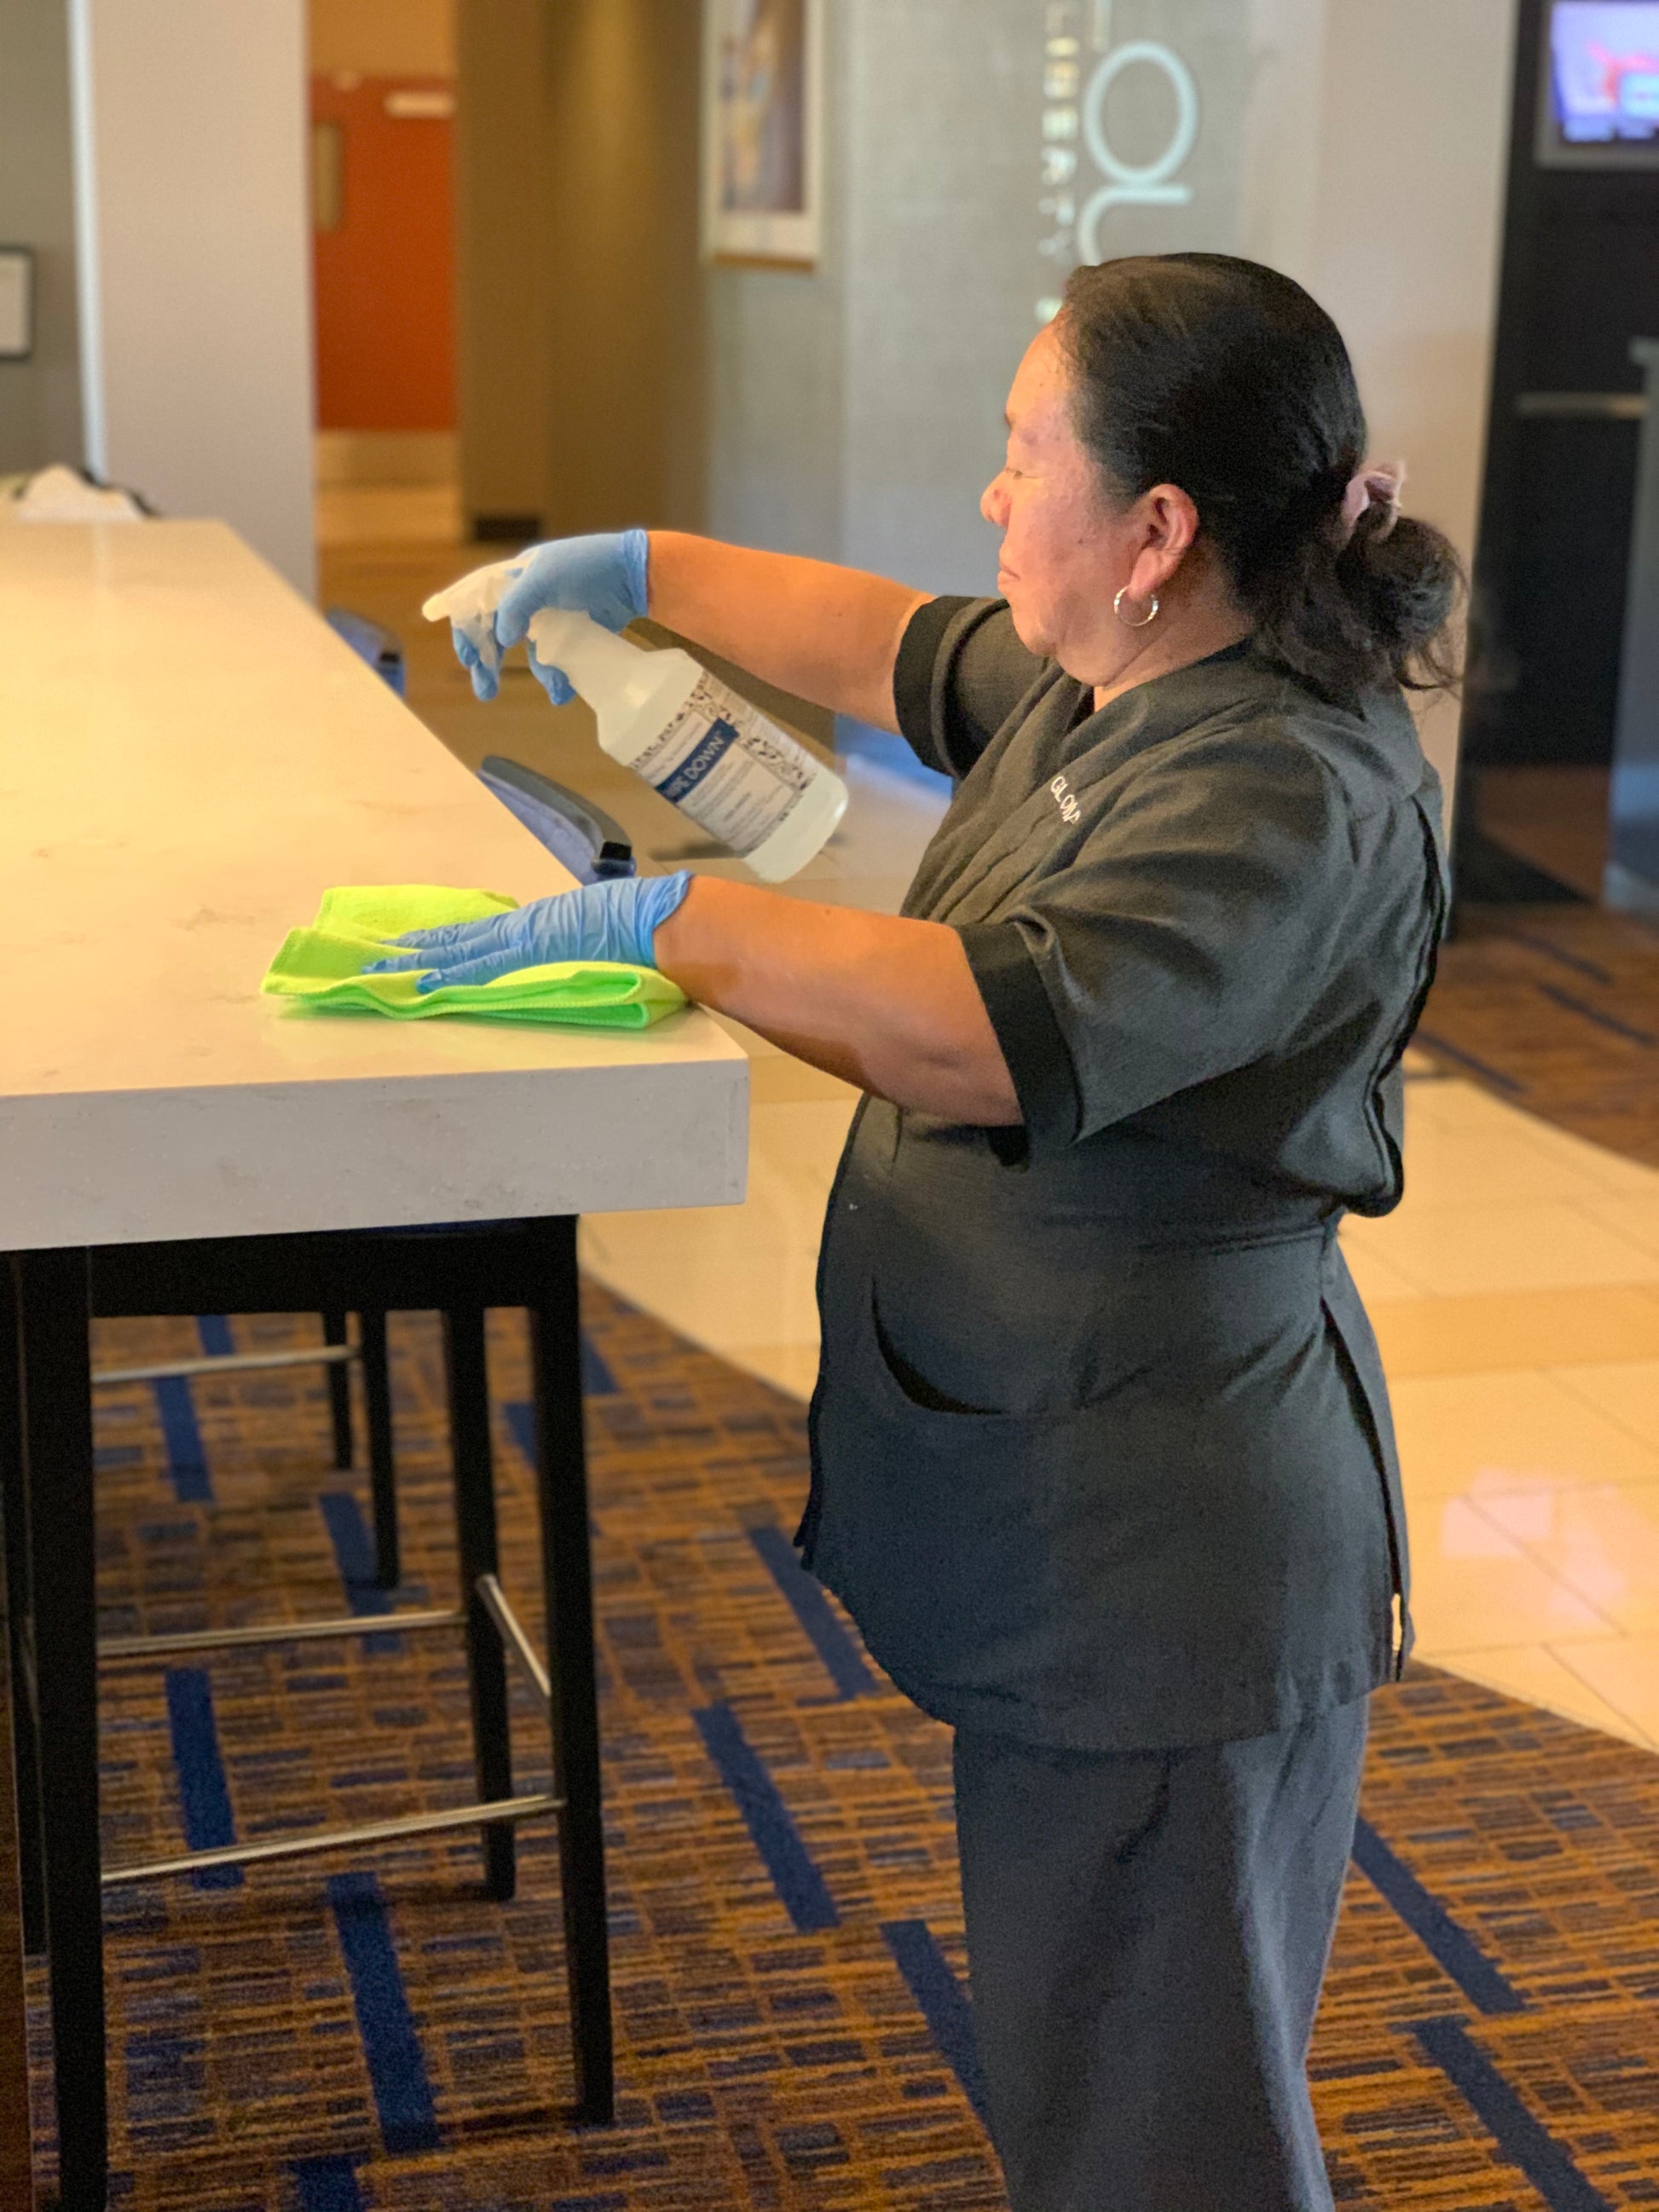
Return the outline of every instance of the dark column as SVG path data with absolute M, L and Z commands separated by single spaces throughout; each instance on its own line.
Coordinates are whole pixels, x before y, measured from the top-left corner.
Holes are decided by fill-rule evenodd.
M 28 1518 L 27 1505 L 19 1313 L 11 1261 L 0 1260 L 0 1543 L 4 1548 L 8 1655 L 13 1692 L 12 1753 L 15 1779 L 15 1826 L 24 1948 L 32 1956 L 44 1953 L 46 1942 L 39 1785 L 38 1736 L 33 1699 Z
M 105 2028 L 99 1826 L 95 1582 L 88 1255 L 80 1249 L 24 1253 L 15 1262 L 19 1298 L 37 1708 L 41 1743 L 52 1749 L 40 1765 L 46 1909 L 57 2087 L 61 2212 L 105 2212 L 107 2167 Z
M 477 1577 L 499 1572 L 483 1310 L 472 1307 L 446 1310 L 444 1319 L 460 1577 L 467 1615 L 467 1644 L 478 1795 L 486 1800 L 509 1797 L 513 1790 L 505 1656 L 498 1631 L 477 1591 Z M 498 1900 L 512 1897 L 515 1882 L 514 1838 L 510 1822 L 484 1827 L 485 1879 L 489 1894 Z
M 24 1923 L 19 1858 L 18 1794 L 14 1787 L 13 1710 L 27 1704 L 21 1674 L 13 1662 L 12 1623 L 7 1581 L 0 1583 L 0 2206 L 24 2208 L 33 2204 L 25 1980 L 23 1972 Z M 16 1418 L 15 1327 L 8 1347 L 7 1324 L 14 1321 L 9 1263 L 0 1260 L 0 1446 L 10 1457 Z M 7 1542 L 9 1513 L 21 1486 L 21 1468 L 0 1486 L 0 1551 Z M 38 1910 L 40 1867 L 37 1829 L 33 1856 Z M 21 1549 L 22 1531 L 15 1520 L 10 1523 L 13 1544 Z
M 537 1478 L 542 1522 L 556 1786 L 566 1801 L 559 1819 L 562 1903 L 580 2120 L 609 2124 L 615 2114 L 599 1736 L 597 1707 L 591 1559 L 580 1354 L 580 1316 L 574 1218 L 545 1221 L 538 1230 L 545 1256 L 538 1271 L 542 1281 L 531 1316 L 536 1426 Z
M 1659 917 L 1659 339 L 1634 340 L 1630 355 L 1644 371 L 1649 404 L 1639 436 L 1629 584 L 1610 797 L 1608 846 L 1602 893 L 1607 907 Z
M 326 1370 L 336 1468 L 348 1470 L 353 1464 L 353 1443 L 349 1366 L 343 1362 L 329 1364 Z M 348 1341 L 347 1315 L 342 1311 L 325 1311 L 322 1316 L 325 1340 L 331 1346 L 345 1345 Z
M 379 1309 L 360 1312 L 359 1322 L 378 1579 L 382 1588 L 396 1588 L 401 1577 L 386 1311 Z

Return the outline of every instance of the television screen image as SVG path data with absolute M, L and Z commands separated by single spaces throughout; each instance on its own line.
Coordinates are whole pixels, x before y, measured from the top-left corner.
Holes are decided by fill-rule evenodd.
M 1586 163 L 1659 160 L 1659 4 L 1647 0 L 1554 0 L 1550 10 L 1547 102 L 1540 150 L 1545 161 Z

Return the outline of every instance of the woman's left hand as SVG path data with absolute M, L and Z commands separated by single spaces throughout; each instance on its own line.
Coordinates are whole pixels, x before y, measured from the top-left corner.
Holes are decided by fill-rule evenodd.
M 684 870 L 665 877 L 610 878 L 552 896 L 481 921 L 409 933 L 394 941 L 408 952 L 373 964 L 365 973 L 422 972 L 416 988 L 422 995 L 446 985 L 484 983 L 528 966 L 581 960 L 653 966 L 654 931 L 679 908 L 694 878 Z

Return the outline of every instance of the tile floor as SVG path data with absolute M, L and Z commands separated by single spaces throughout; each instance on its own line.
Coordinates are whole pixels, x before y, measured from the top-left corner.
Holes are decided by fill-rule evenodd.
M 1411 1517 L 1420 1655 L 1610 1732 L 1659 1747 L 1659 1173 L 1537 1120 L 1468 1083 L 1418 1069 L 1408 1094 L 1407 1200 L 1384 1221 L 1350 1223 L 1345 1245 L 1376 1325 L 1393 1389 Z M 596 1217 L 584 1224 L 584 1262 L 595 1276 L 689 1336 L 788 1390 L 809 1389 L 817 1358 L 812 1275 L 823 1206 L 854 1097 L 850 1089 L 744 1034 L 752 1057 L 750 1192 L 741 1208 Z M 619 815 L 641 852 L 663 863 L 689 858 L 679 817 L 597 752 L 584 708 L 550 713 L 528 680 L 513 678 L 488 712 L 476 708 L 440 637 L 403 613 L 412 702 L 464 758 L 504 750 L 575 783 Z M 852 806 L 832 845 L 791 888 L 805 896 L 892 909 L 938 815 L 936 794 L 863 758 L 851 763 Z M 426 487 L 404 497 L 337 494 L 322 518 L 325 542 L 366 546 L 349 577 L 364 603 L 386 614 L 480 557 L 475 550 L 441 545 L 441 504 Z M 742 872 L 698 855 L 696 866 Z

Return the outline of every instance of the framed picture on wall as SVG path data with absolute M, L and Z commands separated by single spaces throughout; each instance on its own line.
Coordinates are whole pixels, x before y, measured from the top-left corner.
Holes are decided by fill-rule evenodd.
M 821 244 L 824 9 L 828 0 L 703 0 L 703 62 L 702 147 L 703 254 L 707 260 L 811 267 L 818 258 Z

